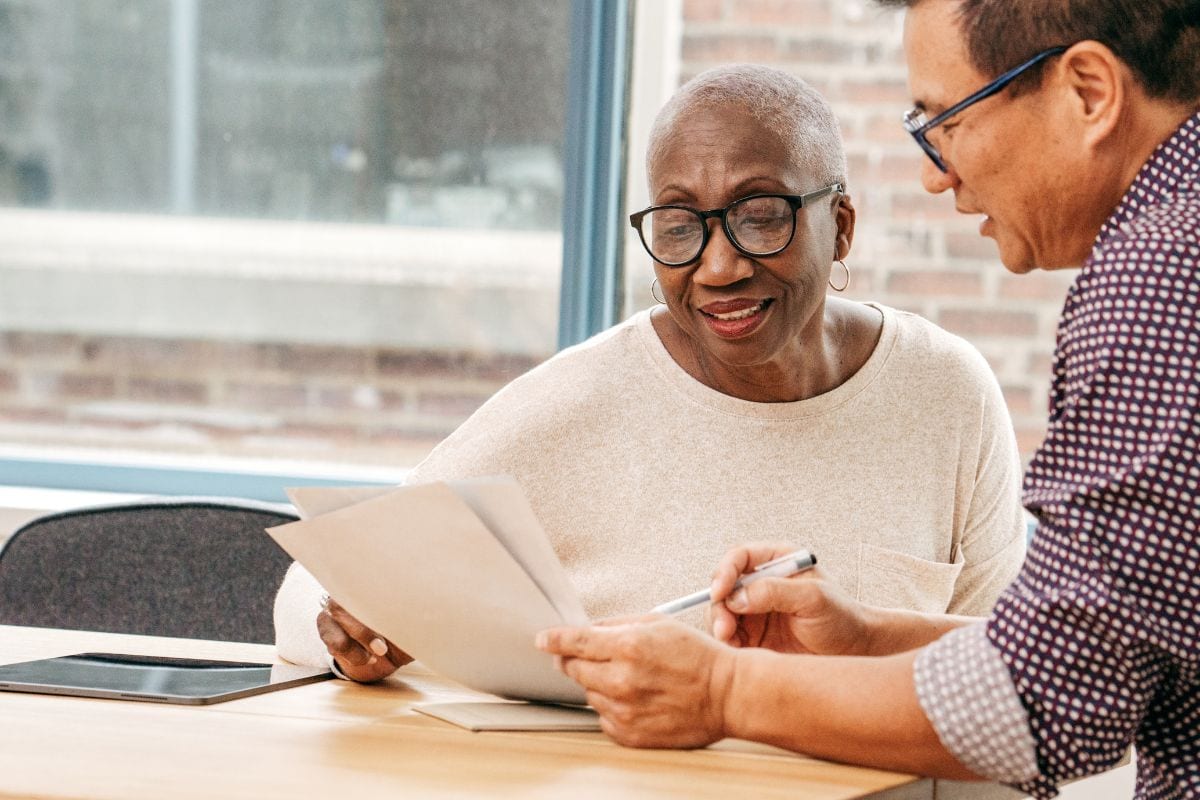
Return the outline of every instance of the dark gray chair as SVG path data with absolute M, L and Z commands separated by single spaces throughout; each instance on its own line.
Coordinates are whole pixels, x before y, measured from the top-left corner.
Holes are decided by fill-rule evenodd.
M 0 624 L 64 628 L 217 640 L 270 643 L 274 638 L 272 615 L 273 597 L 291 560 L 263 529 L 298 519 L 289 506 L 228 498 L 156 498 L 49 514 L 30 521 L 15 532 L 0 551 Z

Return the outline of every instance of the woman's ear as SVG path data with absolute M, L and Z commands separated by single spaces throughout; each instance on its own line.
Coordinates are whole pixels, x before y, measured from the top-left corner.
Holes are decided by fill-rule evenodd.
M 853 240 L 856 220 L 856 211 L 849 195 L 844 194 L 839 197 L 836 212 L 836 218 L 838 230 L 835 242 L 834 260 L 840 260 L 846 258 L 850 252 Z

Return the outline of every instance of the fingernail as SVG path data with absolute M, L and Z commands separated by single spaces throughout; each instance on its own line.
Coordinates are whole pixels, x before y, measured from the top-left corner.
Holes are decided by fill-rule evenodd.
M 370 655 L 366 663 L 367 666 L 373 665 L 378 661 L 378 657 L 375 655 Z
M 740 587 L 726 600 L 726 604 L 729 609 L 735 611 L 740 611 L 745 609 L 747 605 L 745 589 Z
M 548 638 L 545 632 L 539 632 L 535 638 L 535 647 L 544 650 L 548 642 Z
M 382 656 L 386 655 L 388 648 L 387 644 L 380 638 L 375 638 L 369 643 L 369 647 L 374 654 L 378 656 Z

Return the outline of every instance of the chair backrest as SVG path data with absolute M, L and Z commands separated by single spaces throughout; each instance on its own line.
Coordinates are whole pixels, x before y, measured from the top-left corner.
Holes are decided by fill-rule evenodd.
M 298 519 L 288 506 L 227 498 L 154 498 L 116 505 L 97 506 L 51 514 L 32 520 L 14 532 L 0 552 L 0 624 L 53 627 L 206 639 L 268 643 L 273 641 L 272 602 L 291 559 L 263 530 Z

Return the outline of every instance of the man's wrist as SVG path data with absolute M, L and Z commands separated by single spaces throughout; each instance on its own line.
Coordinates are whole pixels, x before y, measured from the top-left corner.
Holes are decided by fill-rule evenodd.
M 738 690 L 739 672 L 744 669 L 743 650 L 722 645 L 714 671 L 713 679 L 719 693 L 715 696 L 719 699 L 721 730 L 723 737 L 737 737 L 736 729 L 737 725 L 736 716 L 739 706 L 736 696 Z
M 779 655 L 770 651 L 757 648 L 725 648 L 728 655 L 728 677 L 722 699 L 723 732 L 726 737 L 746 739 L 752 738 L 754 709 L 768 699 L 762 696 L 766 687 L 758 678 L 764 669 L 763 661 Z
M 922 647 L 936 640 L 951 630 L 979 621 L 975 618 L 941 614 L 926 613 L 866 605 L 863 609 L 864 625 L 866 630 L 867 650 L 866 655 L 879 656 L 888 656 Z
M 863 606 L 861 610 L 862 620 L 865 634 L 863 651 L 857 655 L 874 656 L 889 655 L 895 653 L 897 635 L 908 621 L 893 609 L 875 606 Z

